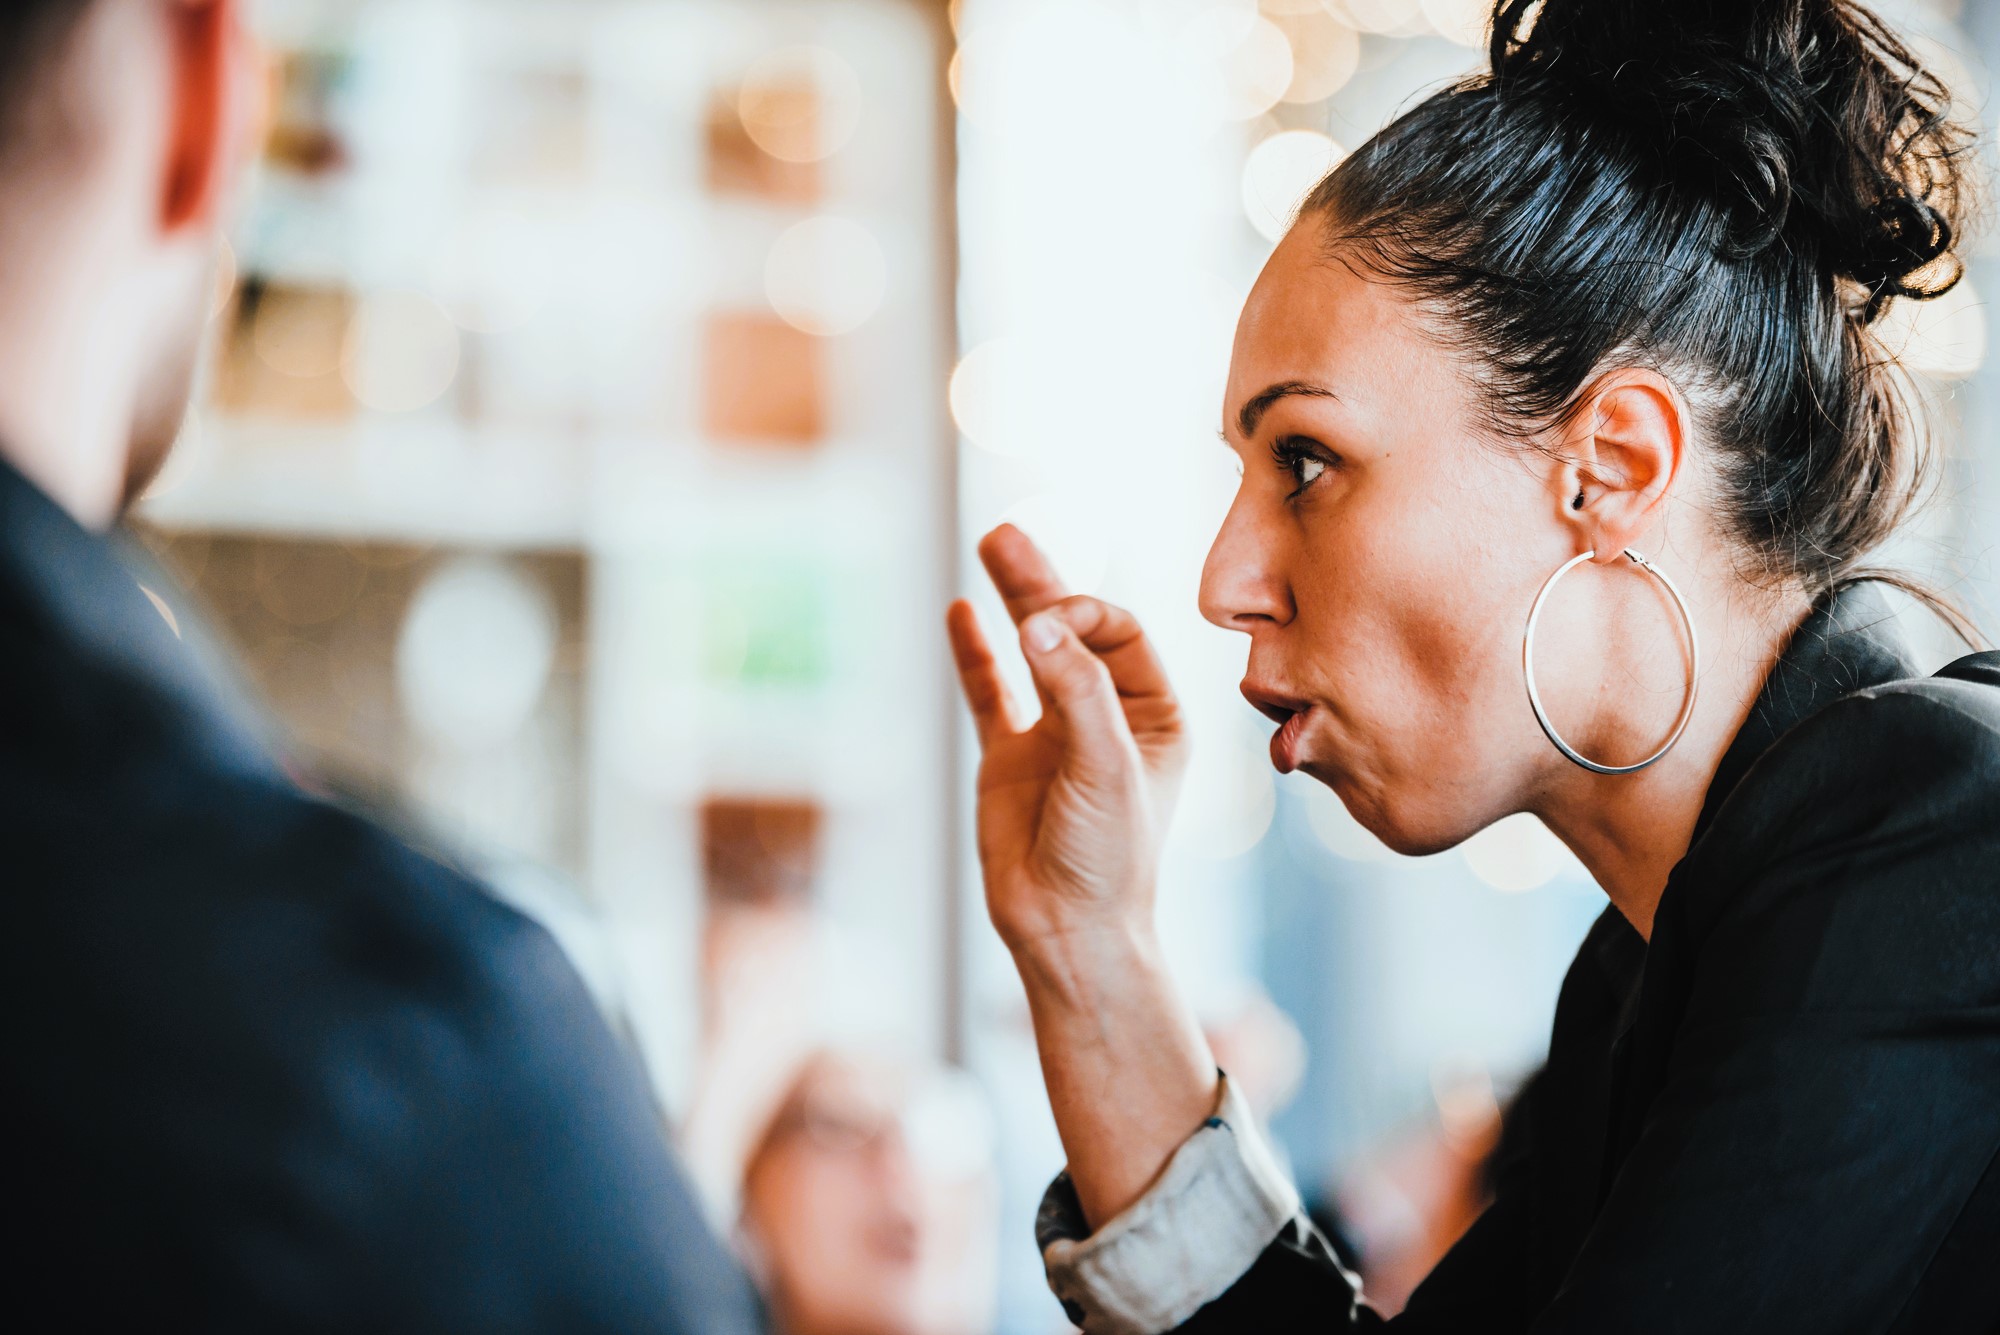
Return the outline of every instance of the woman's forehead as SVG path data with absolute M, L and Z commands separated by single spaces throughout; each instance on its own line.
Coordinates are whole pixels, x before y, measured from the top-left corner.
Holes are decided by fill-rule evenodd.
M 1232 359 L 1228 411 L 1233 417 L 1269 386 L 1295 381 L 1322 385 L 1338 396 L 1407 366 L 1424 345 L 1411 304 L 1386 283 L 1370 280 L 1330 257 L 1316 244 L 1296 245 L 1297 230 L 1274 254 L 1253 290 L 1239 321 Z

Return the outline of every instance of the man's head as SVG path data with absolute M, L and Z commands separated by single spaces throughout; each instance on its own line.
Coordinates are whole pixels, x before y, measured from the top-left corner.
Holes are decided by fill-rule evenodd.
M 217 224 L 236 183 L 260 100 L 257 57 L 239 22 L 239 0 L 8 0 L 0 9 L 0 454 L 87 524 L 106 525 L 139 494 L 163 461 L 185 413 L 211 300 Z
M 744 1168 L 741 1234 L 763 1279 L 778 1327 L 789 1335 L 963 1335 L 990 1328 L 993 1287 L 991 1148 L 983 1099 L 962 1080 L 940 1069 L 860 1049 L 827 1048 L 807 1060 Z

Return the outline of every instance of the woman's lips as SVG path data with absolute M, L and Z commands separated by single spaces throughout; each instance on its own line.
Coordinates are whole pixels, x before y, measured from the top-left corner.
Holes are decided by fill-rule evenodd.
M 1289 774 L 1298 768 L 1303 735 L 1309 716 L 1309 711 L 1300 711 L 1291 714 L 1273 736 L 1270 743 L 1270 754 L 1274 766 L 1280 774 Z
M 1298 768 L 1304 731 L 1312 709 L 1311 703 L 1304 699 L 1291 696 L 1262 684 L 1246 680 L 1241 687 L 1242 694 L 1253 707 L 1280 726 L 1270 743 L 1270 751 L 1273 763 L 1280 773 L 1289 773 Z

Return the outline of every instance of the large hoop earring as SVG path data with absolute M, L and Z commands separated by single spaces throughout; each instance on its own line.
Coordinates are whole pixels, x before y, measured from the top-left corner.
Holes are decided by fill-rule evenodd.
M 1668 591 L 1683 620 L 1689 647 L 1690 670 L 1686 701 L 1670 736 L 1656 752 L 1633 765 L 1607 766 L 1583 757 L 1559 735 L 1542 705 L 1534 672 L 1533 655 L 1537 624 L 1547 597 L 1558 582 L 1575 567 L 1595 558 L 1594 550 L 1570 559 L 1549 577 L 1536 597 L 1528 617 L 1523 646 L 1523 667 L 1529 701 L 1540 727 L 1551 743 L 1572 763 L 1600 775 L 1623 775 L 1643 770 L 1660 760 L 1676 745 L 1691 721 L 1695 708 L 1699 671 L 1699 650 L 1695 623 L 1683 596 L 1668 576 L 1643 555 L 1628 547 L 1622 555 L 1659 581 Z

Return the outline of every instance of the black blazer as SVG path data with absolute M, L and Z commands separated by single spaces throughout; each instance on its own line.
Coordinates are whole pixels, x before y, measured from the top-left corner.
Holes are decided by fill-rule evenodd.
M 2000 1331 L 2000 653 L 1966 657 L 1931 679 L 1914 679 L 1878 594 L 1862 587 L 1821 605 L 1794 638 L 1713 780 L 1689 851 L 1668 879 L 1649 945 L 1612 909 L 1590 931 L 1559 994 L 1548 1064 L 1523 1092 L 1497 1156 L 1495 1200 L 1388 1326 L 1412 1332 L 1774 1333 Z M 1183 1327 L 1189 1332 L 1323 1332 L 1381 1327 L 1320 1239 L 1291 1226 L 1237 1284 Z
M 7 1308 L 58 1328 L 233 1331 L 750 1332 L 759 1324 L 751 1292 L 705 1226 L 668 1153 L 656 1107 L 573 971 L 545 933 L 463 877 L 289 784 L 190 636 L 178 640 L 135 582 L 139 566 L 112 541 L 90 533 L 0 462 L 0 874 L 10 1136 Z

